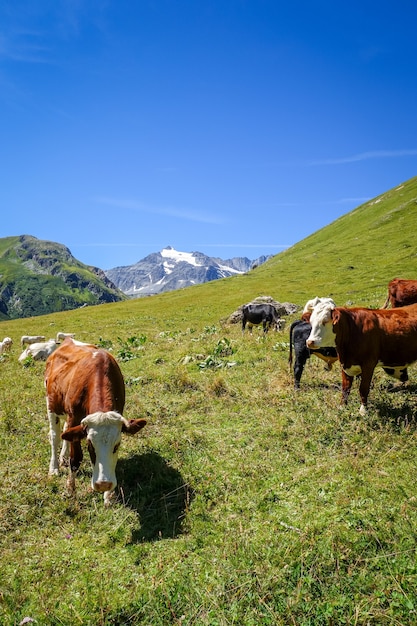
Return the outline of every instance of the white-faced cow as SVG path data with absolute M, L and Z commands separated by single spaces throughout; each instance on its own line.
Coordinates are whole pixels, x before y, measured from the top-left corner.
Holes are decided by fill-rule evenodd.
M 275 330 L 279 330 L 280 318 L 275 307 L 271 304 L 267 303 L 251 303 L 243 306 L 242 309 L 242 332 L 244 332 L 247 324 L 251 334 L 252 332 L 252 326 L 262 324 L 263 326 L 263 332 L 266 334 L 271 326 Z
M 74 338 L 75 336 L 75 334 L 73 333 L 58 332 L 56 336 L 56 342 L 59 343 L 66 339 L 67 337 Z
M 299 389 L 301 379 L 305 365 L 310 356 L 314 355 L 321 359 L 325 362 L 326 369 L 331 370 L 333 363 L 338 360 L 337 353 L 335 347 L 323 347 L 313 350 L 307 347 L 306 343 L 311 331 L 311 325 L 308 320 L 309 320 L 311 313 L 304 313 L 302 319 L 294 321 L 291 325 L 289 338 L 290 342 L 289 361 L 289 366 L 292 367 L 292 351 L 294 346 L 295 361 L 294 364 L 294 385 L 295 389 Z
M 123 376 L 117 363 L 113 356 L 104 350 L 88 344 L 81 345 L 68 337 L 46 361 L 45 382 L 47 398 L 47 408 L 50 430 L 51 456 L 49 471 L 51 475 L 58 474 L 58 466 L 64 464 L 69 452 L 70 473 L 68 483 L 70 491 L 75 490 L 75 475 L 82 461 L 81 441 L 86 438 L 93 471 L 92 478 L 92 486 L 95 491 L 104 493 L 104 501 L 106 505 L 110 503 L 112 493 L 117 483 L 115 470 L 122 433 L 134 435 L 146 425 L 146 419 L 125 419 L 122 415 L 125 402 L 125 388 Z M 67 416 L 62 435 L 60 417 Z M 59 442 L 60 433 L 63 443 L 58 464 Z
M 5 337 L 0 343 L 0 354 L 10 352 L 13 342 L 11 338 L 9 337 Z
M 387 308 L 390 303 L 392 308 L 395 308 L 417 303 L 417 280 L 401 279 L 397 278 L 390 281 L 388 285 L 388 296 L 383 308 Z
M 34 336 L 29 336 L 25 335 L 21 337 L 21 347 L 23 348 L 24 345 L 29 345 L 40 342 L 44 342 L 45 340 L 45 336 L 40 335 Z
M 23 362 L 29 357 L 37 361 L 46 361 L 49 356 L 57 347 L 57 345 L 54 339 L 50 339 L 50 340 L 42 342 L 37 342 L 29 344 L 25 350 L 21 354 L 18 358 L 19 362 Z
M 328 297 L 316 297 L 307 301 L 304 307 L 301 319 L 293 322 L 290 328 L 290 342 L 289 365 L 292 366 L 292 349 L 294 345 L 295 358 L 294 371 L 294 388 L 299 390 L 301 377 L 306 363 L 312 353 L 313 354 L 324 361 L 326 369 L 331 370 L 333 364 L 338 358 L 336 350 L 334 346 L 322 346 L 318 349 L 314 350 L 309 349 L 306 343 L 311 331 L 310 319 L 311 313 L 316 305 L 323 303 L 328 303 L 336 306 L 333 300 Z
M 312 329 L 306 345 L 313 349 L 325 345 L 335 345 L 342 367 L 342 403 L 347 403 L 354 376 L 361 375 L 359 390 L 361 401 L 360 413 L 365 415 L 372 376 L 376 366 L 380 366 L 390 375 L 404 382 L 408 379 L 407 366 L 417 361 L 417 304 L 391 309 L 379 310 L 337 307 L 325 303 L 315 307 L 310 318 Z

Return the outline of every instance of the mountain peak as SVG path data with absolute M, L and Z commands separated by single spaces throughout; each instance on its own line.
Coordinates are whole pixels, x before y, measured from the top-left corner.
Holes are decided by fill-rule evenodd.
M 186 252 L 178 251 L 171 246 L 167 246 L 158 253 L 153 253 L 131 266 L 117 267 L 106 271 L 106 275 L 126 294 L 132 297 L 138 297 L 160 293 L 235 275 L 245 273 L 255 266 L 264 262 L 269 257 L 262 257 L 254 261 L 240 257 L 224 261 L 218 258 L 213 258 L 199 252 Z

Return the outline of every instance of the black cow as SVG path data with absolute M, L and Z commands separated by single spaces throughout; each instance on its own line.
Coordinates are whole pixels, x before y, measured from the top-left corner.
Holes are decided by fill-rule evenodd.
M 244 332 L 247 323 L 251 334 L 253 325 L 263 324 L 263 332 L 266 334 L 272 325 L 276 331 L 279 328 L 280 318 L 275 308 L 272 304 L 265 303 L 253 304 L 247 304 L 242 307 L 242 332 Z
M 294 385 L 295 389 L 299 389 L 304 367 L 311 354 L 315 355 L 325 361 L 327 368 L 330 370 L 334 362 L 338 360 L 336 349 L 333 347 L 322 347 L 318 349 L 312 350 L 307 347 L 306 343 L 311 331 L 311 324 L 304 319 L 293 321 L 290 328 L 290 342 L 289 365 L 292 366 L 292 349 L 294 344 L 295 359 L 294 370 Z

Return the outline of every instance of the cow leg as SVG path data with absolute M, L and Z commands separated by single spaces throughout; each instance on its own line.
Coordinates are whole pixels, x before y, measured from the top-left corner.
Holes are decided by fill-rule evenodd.
M 355 377 L 348 375 L 342 368 L 342 404 L 346 405 L 348 403 L 348 399 L 351 389 L 354 378 Z
M 360 410 L 359 411 L 361 415 L 365 415 L 367 410 L 367 403 L 370 387 L 374 369 L 374 367 L 362 367 L 361 382 L 360 381 L 359 391 L 361 402 Z
M 69 445 L 70 450 L 69 457 L 69 472 L 66 483 L 68 492 L 70 496 L 75 496 L 75 479 L 83 457 L 83 455 L 80 441 L 75 440 L 70 442 Z
M 61 430 L 60 419 L 58 415 L 51 411 L 50 411 L 48 406 L 47 414 L 48 412 L 49 428 L 49 438 L 51 446 L 51 456 L 49 468 L 49 475 L 58 475 L 59 471 L 58 467 L 58 455 L 60 443 L 61 442 L 60 438 Z
M 300 383 L 304 368 L 305 365 L 309 356 L 309 352 L 305 350 L 299 354 L 296 354 L 294 369 L 294 386 L 297 391 L 300 387 Z
M 70 450 L 70 444 L 67 440 L 63 440 L 60 454 L 59 459 L 59 467 L 63 467 L 68 466 L 68 461 Z M 63 433 L 67 430 L 68 426 L 68 422 L 65 422 L 63 429 Z
M 71 469 L 68 475 L 66 483 L 68 494 L 71 496 L 75 495 L 75 473 Z

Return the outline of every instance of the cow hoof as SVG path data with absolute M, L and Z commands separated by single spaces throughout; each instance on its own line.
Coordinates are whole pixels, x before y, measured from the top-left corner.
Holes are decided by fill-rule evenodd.
M 59 471 L 58 468 L 50 468 L 49 471 L 49 476 L 57 476 L 59 475 Z
M 115 500 L 115 492 L 113 491 L 106 491 L 108 492 L 104 492 L 104 506 L 107 507 L 111 506 L 114 504 Z
M 361 416 L 365 416 L 367 414 L 367 410 L 366 406 L 362 404 L 360 407 L 359 412 Z

